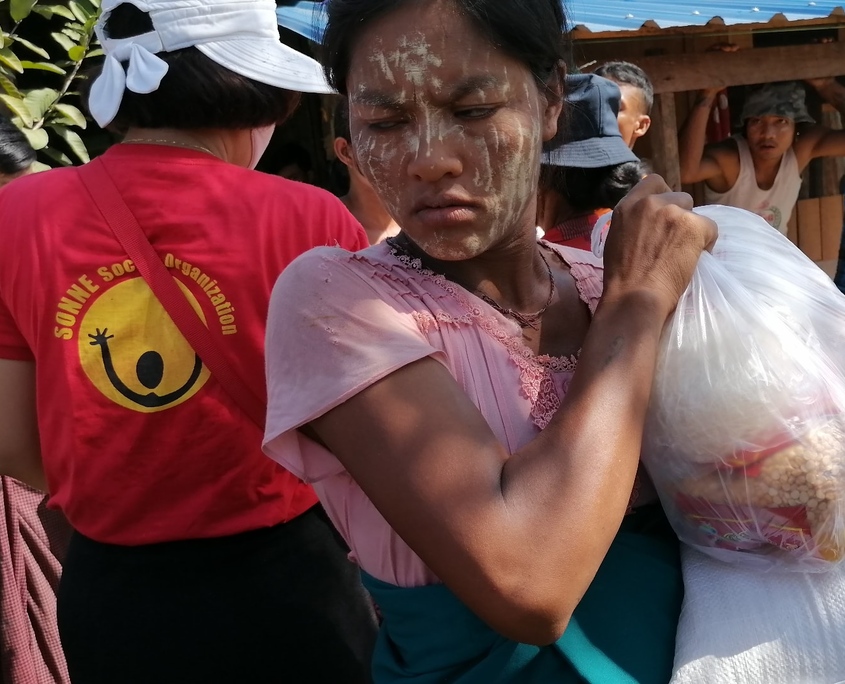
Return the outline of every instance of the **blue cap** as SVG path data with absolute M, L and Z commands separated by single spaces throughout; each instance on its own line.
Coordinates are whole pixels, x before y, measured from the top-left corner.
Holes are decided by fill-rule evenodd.
M 567 76 L 565 80 L 565 101 L 561 120 L 562 130 L 557 138 L 559 142 L 543 154 L 542 163 L 548 165 L 581 168 L 599 168 L 627 162 L 636 162 L 640 159 L 632 152 L 622 138 L 617 121 L 621 98 L 621 91 L 616 83 L 594 74 L 576 74 Z

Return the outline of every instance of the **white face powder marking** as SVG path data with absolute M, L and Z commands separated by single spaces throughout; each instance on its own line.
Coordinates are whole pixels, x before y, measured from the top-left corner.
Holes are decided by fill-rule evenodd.
M 350 96 L 350 121 L 358 165 L 406 232 L 426 252 L 439 259 L 460 260 L 479 255 L 512 233 L 533 230 L 545 101 L 526 66 L 499 51 L 471 27 L 447 2 L 405 6 L 376 22 L 360 36 L 353 51 L 349 76 Z M 443 197 L 471 207 L 476 218 L 437 221 L 421 219 L 415 210 L 422 203 L 443 201 Z

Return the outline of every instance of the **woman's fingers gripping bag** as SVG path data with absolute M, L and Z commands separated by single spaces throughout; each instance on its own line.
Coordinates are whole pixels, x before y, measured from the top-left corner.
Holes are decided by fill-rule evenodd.
M 717 222 L 720 234 L 712 253 L 703 253 L 691 282 L 664 331 L 643 447 L 643 458 L 675 530 L 684 542 L 722 560 L 786 569 L 826 570 L 845 556 L 845 322 L 845 297 L 791 242 L 754 214 L 729 207 L 705 207 L 695 210 Z

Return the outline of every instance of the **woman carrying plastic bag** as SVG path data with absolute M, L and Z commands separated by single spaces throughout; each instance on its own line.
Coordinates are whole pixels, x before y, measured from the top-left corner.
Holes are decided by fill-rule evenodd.
M 779 683 L 823 684 L 845 680 L 845 574 L 841 562 L 845 551 L 845 299 L 826 275 L 790 242 L 754 214 L 735 208 L 711 206 L 694 210 L 718 223 L 719 237 L 711 253 L 702 255 L 690 284 L 664 331 L 643 445 L 643 458 L 677 534 L 690 548 L 684 550 L 685 602 L 678 634 L 674 684 Z M 594 251 L 600 254 L 606 222 L 594 231 Z

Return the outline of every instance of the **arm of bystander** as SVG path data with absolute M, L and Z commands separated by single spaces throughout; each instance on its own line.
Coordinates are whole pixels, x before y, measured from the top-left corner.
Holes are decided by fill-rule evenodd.
M 732 150 L 725 144 L 706 145 L 705 137 L 709 117 L 720 89 L 710 89 L 701 91 L 680 133 L 679 146 L 681 182 L 687 184 L 713 180 L 715 185 L 730 186 L 735 180 L 736 173 L 732 174 L 729 169 Z
M 809 130 L 803 131 L 796 141 L 795 148 L 801 169 L 812 159 L 821 157 L 838 156 L 845 156 L 845 130 L 835 130 L 822 126 L 812 126 Z M 823 99 L 839 111 L 845 121 L 845 86 L 839 83 L 836 78 L 809 79 L 805 81 L 816 90 Z
M 35 362 L 4 359 L 0 359 L 0 387 L 4 388 L 0 396 L 0 474 L 13 477 L 39 490 L 46 490 L 46 482 L 41 461 L 41 454 L 36 412 L 35 369 Z

